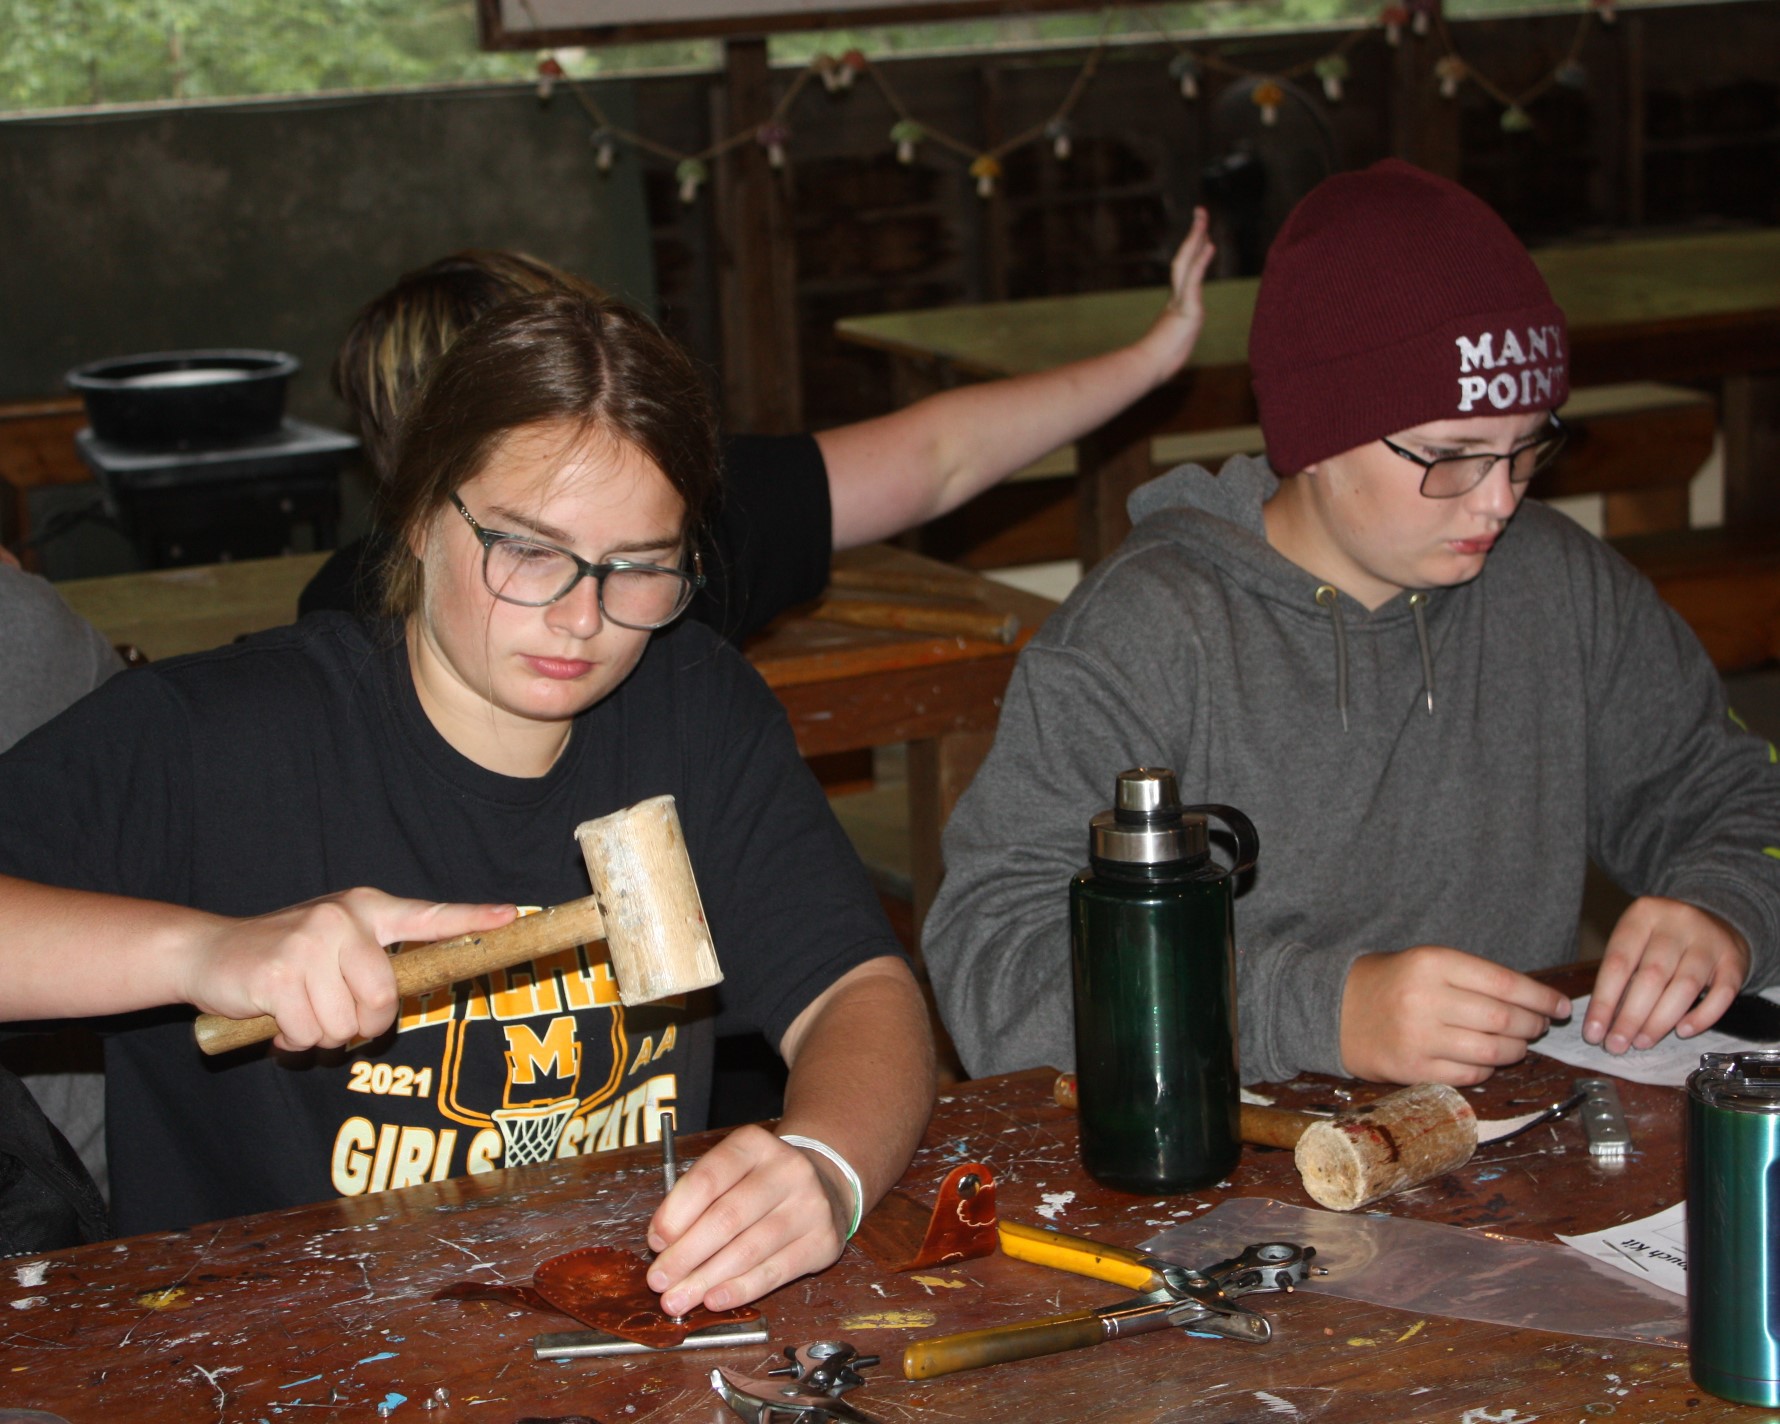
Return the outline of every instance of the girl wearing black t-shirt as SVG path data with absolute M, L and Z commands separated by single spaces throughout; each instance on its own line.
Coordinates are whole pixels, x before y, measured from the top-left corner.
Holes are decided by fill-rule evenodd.
M 10 927 L 0 952 L 11 1018 L 117 1015 L 177 1003 L 237 1018 L 275 1015 L 277 1053 L 206 1072 L 181 1020 L 132 1021 L 113 1035 L 109 1092 L 120 1225 L 136 1229 L 511 1165 L 490 1122 L 549 1079 L 565 1108 L 549 1155 L 563 1157 L 655 1136 L 648 1116 L 665 1100 L 701 1125 L 713 1022 L 748 1023 L 766 1033 L 792 1070 L 777 1134 L 746 1126 L 703 1155 L 649 1221 L 650 1281 L 668 1314 L 733 1307 L 834 1261 L 859 1217 L 907 1166 L 933 1097 L 932 1043 L 918 990 L 770 695 L 732 651 L 700 628 L 669 630 L 700 578 L 689 535 L 717 487 L 713 422 L 696 371 L 651 323 L 620 305 L 559 292 L 508 303 L 470 326 L 435 368 L 405 426 L 384 521 L 397 535 L 384 575 L 395 623 L 377 628 L 339 615 L 121 677 L 0 760 L 0 803 L 42 808 L 0 829 L 0 903 Z M 513 905 L 455 901 L 571 897 L 574 824 L 662 790 L 676 794 L 725 973 L 715 1010 L 693 1003 L 650 1019 L 603 1000 L 599 965 L 540 961 L 488 988 L 399 1003 L 384 945 L 490 929 L 513 918 Z

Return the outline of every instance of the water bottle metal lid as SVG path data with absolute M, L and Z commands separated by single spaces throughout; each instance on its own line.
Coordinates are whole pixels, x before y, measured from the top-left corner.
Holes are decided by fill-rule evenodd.
M 1177 817 L 1181 810 L 1177 779 L 1170 769 L 1139 766 L 1120 773 L 1116 782 L 1114 812 L 1121 821 L 1150 821 L 1159 817 Z
M 1202 813 L 1182 811 L 1177 781 L 1171 769 L 1139 767 L 1119 773 L 1114 808 L 1095 815 L 1091 822 L 1091 854 L 1095 859 L 1126 864 L 1159 865 L 1207 858 L 1209 851 L 1207 820 Z
M 1701 1055 L 1700 1066 L 1688 1077 L 1687 1088 L 1690 1096 L 1709 1106 L 1732 1111 L 1780 1114 L 1780 1050 L 1747 1050 L 1728 1053 L 1706 1053 Z

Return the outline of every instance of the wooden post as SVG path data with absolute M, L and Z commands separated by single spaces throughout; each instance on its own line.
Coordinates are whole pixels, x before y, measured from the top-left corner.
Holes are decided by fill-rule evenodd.
M 1724 439 L 1725 525 L 1736 529 L 1780 524 L 1780 482 L 1774 475 L 1780 468 L 1780 372 L 1771 371 L 1729 375 L 1723 381 L 1719 417 Z
M 1645 170 L 1646 148 L 1645 30 L 1642 17 L 1626 16 L 1623 42 L 1624 85 L 1626 97 L 1625 124 L 1625 187 L 1621 220 L 1628 226 L 1635 228 L 1644 226 L 1646 206 Z
M 911 873 L 915 924 L 918 938 L 943 874 L 940 837 L 956 802 L 970 783 L 993 742 L 993 731 L 952 732 L 935 738 L 911 741 L 908 745 L 908 789 L 910 805 Z
M 989 198 L 971 198 L 978 206 L 982 244 L 983 274 L 983 301 L 1003 301 L 1008 299 L 1009 245 L 1009 219 L 1005 178 L 997 181 Z M 978 96 L 979 118 L 985 151 L 999 144 L 1003 136 L 1000 118 L 1002 103 L 1001 67 L 993 58 L 983 61 L 978 72 Z
M 739 145 L 716 161 L 714 189 L 719 239 L 718 285 L 724 377 L 723 404 L 727 429 L 774 435 L 803 430 L 802 374 L 798 335 L 795 250 L 789 206 L 763 146 L 750 142 Z M 749 37 L 725 41 L 727 101 L 721 135 L 748 129 L 771 116 L 774 100 L 765 39 Z
M 1461 165 L 1459 102 L 1441 98 L 1433 67 L 1441 52 L 1435 36 L 1418 36 L 1406 25 L 1393 59 L 1394 80 L 1390 116 L 1390 141 L 1392 154 L 1432 172 L 1458 182 Z
M 1176 396 L 1166 389 L 1148 396 L 1077 441 L 1077 547 L 1084 574 L 1119 545 L 1132 526 L 1125 504 L 1132 491 L 1154 476 L 1151 435 L 1156 426 L 1151 411 Z

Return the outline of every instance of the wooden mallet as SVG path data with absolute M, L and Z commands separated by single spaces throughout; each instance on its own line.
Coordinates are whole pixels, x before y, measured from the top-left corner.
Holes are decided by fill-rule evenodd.
M 398 992 L 403 999 L 581 945 L 606 940 L 622 1003 L 632 1006 L 707 987 L 722 980 L 672 797 L 664 794 L 577 827 L 576 834 L 594 886 L 593 895 L 527 915 L 498 929 L 419 946 L 395 945 L 391 956 Z M 195 1020 L 194 1033 L 202 1052 L 214 1055 L 270 1039 L 278 1032 L 272 1015 L 239 1020 L 206 1013 Z
M 1306 1192 L 1318 1204 L 1332 1210 L 1352 1210 L 1396 1192 L 1412 1188 L 1459 1167 L 1469 1160 L 1479 1142 L 1478 1120 L 1465 1097 L 1447 1085 L 1424 1083 L 1398 1089 L 1373 1101 L 1326 1116 L 1246 1103 L 1240 1106 L 1240 1138 L 1247 1144 L 1293 1149 L 1295 1164 Z M 1075 1075 L 1067 1072 L 1058 1077 L 1054 1095 L 1061 1106 L 1077 1106 Z
M 1248 1143 L 1293 1149 L 1294 1161 L 1307 1194 L 1320 1205 L 1331 1210 L 1353 1210 L 1391 1194 L 1420 1185 L 1465 1164 L 1478 1145 L 1478 1121 L 1468 1101 L 1453 1087 L 1425 1082 L 1398 1089 L 1370 1102 L 1324 1117 L 1278 1108 L 1246 1104 L 1241 1106 L 1241 1137 Z

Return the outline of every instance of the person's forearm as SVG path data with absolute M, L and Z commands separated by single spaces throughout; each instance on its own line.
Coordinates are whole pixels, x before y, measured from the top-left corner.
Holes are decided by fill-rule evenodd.
M 0 875 L 0 921 L 7 929 L 0 937 L 0 980 L 6 987 L 0 998 L 0 1020 L 76 1017 L 128 1011 L 179 1001 L 182 958 L 192 943 L 226 923 L 219 917 L 165 903 L 59 888 Z
M 859 1175 L 865 1193 L 861 1210 L 869 1210 L 904 1173 L 933 1106 L 936 1082 L 932 1039 L 925 1003 L 911 975 L 900 960 L 880 960 L 861 966 L 785 1049 L 791 1067 L 779 1133 L 804 1135 L 823 1142 L 845 1157 Z
M 237 1020 L 267 1013 L 278 1020 L 277 1048 L 336 1047 L 356 1037 L 371 1037 L 388 1027 L 398 1003 L 395 975 L 384 947 L 401 941 L 432 942 L 510 924 L 516 912 L 511 904 L 481 905 L 409 900 L 360 886 L 252 917 L 233 918 L 152 901 L 61 889 L 0 876 L 0 985 L 0 1018 L 18 1019 L 101 1015 L 181 1002 Z
M 842 549 L 888 537 L 941 515 L 1049 452 L 1092 430 L 1177 373 L 1190 357 L 1203 323 L 1202 283 L 1213 251 L 1203 208 L 1172 261 L 1170 297 L 1148 331 L 1131 345 L 1052 369 L 944 392 L 886 416 L 817 434 L 830 485 L 834 548 Z
M 947 390 L 887 416 L 817 434 L 829 473 L 835 548 L 847 548 L 885 538 L 945 513 L 1014 472 L 1093 429 L 1160 384 L 1175 369 L 1155 328 L 1138 342 L 1101 355 L 1041 372 Z

